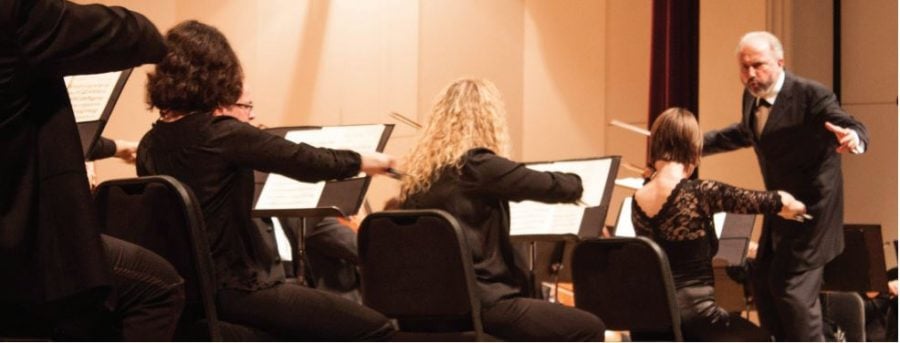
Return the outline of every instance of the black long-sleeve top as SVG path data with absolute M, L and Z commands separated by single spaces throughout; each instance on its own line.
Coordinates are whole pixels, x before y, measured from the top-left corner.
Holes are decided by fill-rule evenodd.
M 214 117 L 209 114 L 190 114 L 174 122 L 157 122 L 139 143 L 137 163 L 138 175 L 170 175 L 189 186 L 200 201 L 204 216 L 210 247 L 216 267 L 216 275 L 219 289 L 255 290 L 269 287 L 280 282 L 283 274 L 270 271 L 273 252 L 266 250 L 263 238 L 251 220 L 251 211 L 254 192 L 254 170 L 277 173 L 297 180 L 310 182 L 351 177 L 360 172 L 360 156 L 353 151 L 316 148 L 302 143 L 296 144 L 227 116 Z
M 771 214 L 779 212 L 782 206 L 780 195 L 774 191 L 755 191 L 743 189 L 715 181 L 682 179 L 674 188 L 658 212 L 652 217 L 648 216 L 636 201 L 633 201 L 632 219 L 637 235 L 651 237 L 666 253 L 670 264 L 675 284 L 677 289 L 690 286 L 714 284 L 712 260 L 718 249 L 718 241 L 713 226 L 713 215 L 718 212 L 724 212 L 748 214 Z
M 1 0 L 0 5 L 0 281 L 0 302 L 25 303 L 45 303 L 84 294 L 96 295 L 96 302 L 101 304 L 112 283 L 109 266 L 103 252 L 98 223 L 85 171 L 84 157 L 63 76 L 114 71 L 160 60 L 166 53 L 164 41 L 156 28 L 146 17 L 123 8 L 98 5 L 81 5 L 59 0 Z
M 117 146 L 114 140 L 109 139 L 105 137 L 101 136 L 97 141 L 95 146 L 93 148 L 89 153 L 87 157 L 87 161 L 94 161 L 112 157 L 116 154 Z
M 450 166 L 439 172 L 439 177 L 427 191 L 408 196 L 401 207 L 408 209 L 441 209 L 455 216 L 462 228 L 472 255 L 481 303 L 490 305 L 501 299 L 525 295 L 528 289 L 526 273 L 521 259 L 513 250 L 509 235 L 509 201 L 534 200 L 544 202 L 573 202 L 581 197 L 582 187 L 580 178 L 574 174 L 534 171 L 521 164 L 496 155 L 488 149 L 473 149 L 464 154 L 461 171 Z

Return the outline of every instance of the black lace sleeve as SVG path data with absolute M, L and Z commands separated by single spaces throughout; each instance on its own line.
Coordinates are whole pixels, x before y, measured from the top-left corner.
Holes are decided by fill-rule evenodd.
M 781 197 L 776 191 L 759 191 L 749 190 L 732 186 L 724 183 L 708 180 L 702 180 L 699 184 L 700 197 L 701 206 L 707 207 L 708 213 L 724 212 L 746 214 L 761 214 L 776 213 L 780 211 L 782 207 Z

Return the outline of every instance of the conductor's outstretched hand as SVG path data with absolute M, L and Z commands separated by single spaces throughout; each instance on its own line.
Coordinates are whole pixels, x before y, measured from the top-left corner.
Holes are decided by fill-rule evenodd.
M 838 126 L 826 121 L 825 125 L 826 129 L 834 133 L 840 146 L 835 150 L 839 153 L 850 152 L 856 152 L 860 143 L 858 135 L 854 130 Z

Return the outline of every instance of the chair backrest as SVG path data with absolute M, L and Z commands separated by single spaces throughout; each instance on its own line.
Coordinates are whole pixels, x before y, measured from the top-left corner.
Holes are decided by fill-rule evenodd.
M 654 242 L 644 237 L 585 240 L 577 244 L 573 254 L 572 268 L 576 307 L 592 313 L 602 318 L 607 327 L 612 330 L 653 331 L 671 331 L 677 341 L 683 340 L 674 284 L 668 260 L 664 251 Z
M 360 227 L 358 244 L 361 276 L 361 287 L 364 304 L 398 321 L 401 331 L 429 332 L 475 331 L 476 339 L 484 339 L 480 310 L 480 301 L 476 296 L 475 279 L 471 253 L 458 223 L 450 214 L 439 210 L 399 210 L 374 213 L 366 217 Z
M 185 280 L 186 305 L 182 317 L 182 323 L 193 323 L 202 318 L 206 319 L 210 340 L 221 341 L 222 337 L 219 328 L 215 305 L 215 282 L 214 267 L 207 241 L 202 211 L 192 191 L 174 178 L 167 176 L 149 176 L 145 177 L 105 181 L 99 185 L 95 197 L 99 219 L 105 234 L 119 238 L 141 246 L 154 252 L 169 261 Z
M 843 331 L 844 339 L 849 342 L 866 342 L 866 336 L 865 305 L 861 296 L 855 292 L 835 292 L 827 291 L 821 293 L 822 303 L 823 315 L 826 320 L 831 322 Z

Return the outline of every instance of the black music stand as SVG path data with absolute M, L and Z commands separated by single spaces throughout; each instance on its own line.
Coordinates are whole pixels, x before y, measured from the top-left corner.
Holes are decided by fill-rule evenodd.
M 290 235 L 293 259 L 292 264 L 299 284 L 312 286 L 313 280 L 305 280 L 306 264 L 306 236 L 308 218 L 323 217 L 344 217 L 357 214 L 363 203 L 366 193 L 371 181 L 371 177 L 360 177 L 326 182 L 316 206 L 312 208 L 273 209 L 258 209 L 257 205 L 262 189 L 268 178 L 268 173 L 256 171 L 255 176 L 256 186 L 255 190 L 254 207 L 250 214 L 255 217 L 292 217 L 300 219 L 300 230 L 299 237 L 294 237 Z M 299 130 L 313 130 L 322 129 L 322 127 L 303 126 L 299 127 L 283 127 L 266 129 L 267 132 L 284 137 L 289 132 Z M 384 124 L 384 128 L 378 142 L 376 151 L 382 152 L 393 130 L 393 124 Z
M 743 268 L 746 261 L 746 257 L 756 216 L 752 214 L 743 214 L 727 213 L 723 225 L 719 239 L 719 248 L 717 253 L 713 258 L 715 264 L 722 264 L 727 267 L 738 267 Z M 734 280 L 740 282 L 742 280 Z
M 824 284 L 821 290 L 853 292 L 888 292 L 886 270 L 881 230 L 881 226 L 877 224 L 845 224 L 844 229 L 845 248 L 843 252 L 825 266 L 824 275 Z
M 571 274 L 564 267 L 564 261 L 571 256 L 573 244 L 581 240 L 599 237 L 604 226 L 612 195 L 615 180 L 619 167 L 621 156 L 600 157 L 555 161 L 551 163 L 582 162 L 592 160 L 609 159 L 610 163 L 607 175 L 595 176 L 602 178 L 605 185 L 598 206 L 584 208 L 582 220 L 577 231 L 573 230 L 566 234 L 554 233 L 543 233 L 515 234 L 515 223 L 511 223 L 511 241 L 527 244 L 528 267 L 532 277 L 537 281 L 539 272 L 543 268 L 538 268 L 539 261 L 545 260 L 538 257 L 542 251 L 538 244 L 549 244 L 547 275 L 557 286 L 560 279 L 571 280 Z M 542 164 L 550 162 L 533 162 L 526 165 Z M 539 291 L 541 283 L 535 283 L 534 287 Z M 592 176 L 581 175 L 582 179 Z M 551 203 L 546 206 L 556 206 Z
M 87 158 L 96 146 L 101 134 L 105 127 L 121 93 L 133 69 L 129 68 L 121 71 L 118 79 L 115 84 L 99 119 L 90 121 L 78 122 L 77 127 L 79 134 L 80 140 L 85 158 Z M 72 76 L 75 77 L 88 77 L 86 76 Z

